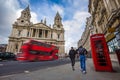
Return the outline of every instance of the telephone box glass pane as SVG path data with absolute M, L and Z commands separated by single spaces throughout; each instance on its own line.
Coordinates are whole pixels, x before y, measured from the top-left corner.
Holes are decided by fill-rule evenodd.
M 104 45 L 103 47 L 104 43 L 103 45 L 102 40 L 98 40 L 94 42 L 95 44 L 96 51 L 98 64 L 101 66 L 106 66 L 107 65 L 106 62 L 104 51 Z

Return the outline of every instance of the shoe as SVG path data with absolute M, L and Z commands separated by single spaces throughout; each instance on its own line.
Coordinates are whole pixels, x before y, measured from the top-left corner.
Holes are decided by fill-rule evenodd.
M 86 74 L 86 71 L 82 71 L 83 74 Z
M 73 72 L 75 70 L 73 67 Z
M 73 72 L 75 70 L 74 66 L 72 66 Z

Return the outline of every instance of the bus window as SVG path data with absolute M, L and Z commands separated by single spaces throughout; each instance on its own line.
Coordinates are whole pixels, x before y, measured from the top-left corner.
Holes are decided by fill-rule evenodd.
M 51 55 L 49 52 L 39 51 L 38 54 L 43 55 Z
M 37 54 L 39 52 L 32 50 L 28 51 L 31 53 L 29 54 Z

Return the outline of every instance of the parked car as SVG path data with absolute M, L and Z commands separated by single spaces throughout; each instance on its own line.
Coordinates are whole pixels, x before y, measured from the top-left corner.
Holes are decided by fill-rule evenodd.
M 0 55 L 0 61 L 5 60 L 16 60 L 16 55 L 14 53 L 8 52 L 1 52 Z
M 3 55 L 4 55 L 1 51 L 0 54 L 0 61 L 4 60 L 3 59 Z

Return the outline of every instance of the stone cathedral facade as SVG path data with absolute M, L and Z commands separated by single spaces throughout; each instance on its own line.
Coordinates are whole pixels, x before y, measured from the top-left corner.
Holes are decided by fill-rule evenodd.
M 46 25 L 46 18 L 43 22 L 41 19 L 41 22 L 36 24 L 33 24 L 30 20 L 31 16 L 29 6 L 27 7 L 21 12 L 21 16 L 14 22 L 11 33 L 9 37 L 9 42 L 6 50 L 7 52 L 11 52 L 16 53 L 20 51 L 20 48 L 22 44 L 26 41 L 30 39 L 38 40 L 42 42 L 46 42 L 46 43 L 55 45 L 59 47 L 59 56 L 62 55 L 64 55 L 65 51 L 64 44 L 65 46 L 64 33 L 65 31 L 64 30 L 62 22 L 62 19 L 58 12 L 57 13 L 54 19 L 54 23 L 53 26 L 50 26 Z

